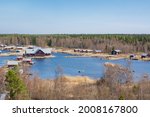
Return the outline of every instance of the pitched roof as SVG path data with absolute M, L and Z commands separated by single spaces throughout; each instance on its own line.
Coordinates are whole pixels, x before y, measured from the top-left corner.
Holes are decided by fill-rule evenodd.
M 8 60 L 7 65 L 16 65 L 17 67 L 18 63 L 17 61 L 9 61 Z
M 26 54 L 35 54 L 37 50 L 38 49 L 26 49 Z
M 25 62 L 32 61 L 32 59 L 30 58 L 24 58 L 23 61 Z
M 52 50 L 51 48 L 45 48 L 41 50 L 46 54 L 50 54 Z
M 102 50 L 95 50 L 95 52 L 102 52 Z
M 26 49 L 26 54 L 34 54 L 38 51 L 40 50 L 44 52 L 46 54 L 51 54 L 52 49 L 48 48 L 34 48 L 32 49 Z
M 119 49 L 115 50 L 117 52 L 121 52 L 121 50 L 117 50 Z
M 143 54 L 140 55 L 142 56 L 147 56 L 148 54 L 147 53 L 143 53 Z

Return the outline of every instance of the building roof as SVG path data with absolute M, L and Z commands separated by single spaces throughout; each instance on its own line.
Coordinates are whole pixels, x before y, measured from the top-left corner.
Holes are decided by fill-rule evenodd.
M 41 50 L 43 51 L 43 52 L 47 54 L 51 54 L 52 49 L 50 48 L 45 48 Z
M 76 50 L 82 50 L 80 49 L 73 49 Z
M 5 47 L 7 45 L 1 44 L 0 43 L 0 47 Z
M 15 48 L 24 48 L 26 47 L 18 46 Z
M 12 65 L 17 66 L 18 64 L 18 62 L 16 61 L 9 61 L 8 60 L 7 65 Z
M 121 52 L 121 50 L 117 50 L 119 49 L 115 50 L 117 52 Z
M 95 50 L 95 52 L 102 52 L 102 50 Z
M 51 54 L 52 49 L 50 48 L 34 48 L 32 49 L 26 49 L 26 54 L 34 54 L 38 51 L 40 50 L 44 52 L 46 54 Z
M 16 48 L 14 47 L 16 46 L 7 46 L 3 48 L 7 49 Z
M 24 62 L 28 61 L 32 61 L 32 59 L 30 58 L 24 58 L 23 60 Z
M 35 49 L 26 49 L 26 54 L 35 54 L 37 50 Z
M 140 56 L 147 56 L 149 54 L 144 53 Z
M 88 49 L 85 51 L 89 52 L 93 52 L 93 50 Z

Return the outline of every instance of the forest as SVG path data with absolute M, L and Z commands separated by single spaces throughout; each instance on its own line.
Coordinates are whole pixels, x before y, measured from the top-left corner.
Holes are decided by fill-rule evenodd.
M 32 34 L 1 34 L 0 37 L 0 44 L 12 45 L 20 45 L 18 46 L 27 45 L 34 45 L 44 47 L 54 47 L 73 48 L 93 49 L 99 49 L 103 51 L 104 52 L 109 52 L 113 49 L 112 48 L 116 49 L 120 49 L 125 53 L 140 52 L 144 52 L 148 53 L 150 50 L 150 35 L 148 34 L 38 34 L 40 35 Z

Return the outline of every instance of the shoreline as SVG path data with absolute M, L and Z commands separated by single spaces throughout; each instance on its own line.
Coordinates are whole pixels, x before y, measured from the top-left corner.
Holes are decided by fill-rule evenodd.
M 23 53 L 2 53 L 1 52 L 0 57 L 7 56 L 23 56 Z
M 82 57 L 92 57 L 104 59 L 109 60 L 119 60 L 123 59 L 134 60 L 149 61 L 150 61 L 150 58 L 143 58 L 142 60 L 141 56 L 142 52 L 136 53 L 134 53 L 136 56 L 136 58 L 132 59 L 130 59 L 130 55 L 133 54 L 133 53 L 124 54 L 112 55 L 108 53 L 94 53 L 90 52 L 92 53 L 88 53 L 82 52 L 84 53 L 78 52 L 74 52 L 74 49 L 64 48 L 54 48 L 56 49 L 51 52 L 56 53 L 63 53 L 72 55 L 74 56 L 66 56 L 67 58 Z M 8 53 L 0 53 L 0 57 L 7 56 L 23 56 L 24 52 L 20 52 L 18 53 L 14 52 L 10 52 Z M 48 58 L 52 58 L 56 57 L 53 55 L 49 55 L 51 56 L 45 56 L 29 57 L 30 58 L 41 59 Z
M 0 56 L 1 57 L 14 56 L 23 56 L 23 53 L 1 53 Z M 40 58 L 38 59 L 42 58 L 40 59 L 45 58 L 54 58 L 56 56 L 53 55 L 49 55 L 51 56 L 34 56 L 36 57 L 32 56 L 30 57 L 29 55 L 29 58 Z M 26 58 L 26 57 L 25 56 L 25 58 Z M 28 58 L 28 57 L 27 56 L 27 58 Z
M 97 54 L 93 53 L 86 53 L 74 52 L 74 50 L 72 49 L 68 49 L 66 48 L 60 49 L 59 48 L 55 50 L 55 52 L 62 53 L 64 53 L 73 55 L 75 56 L 66 56 L 71 58 L 76 57 L 93 57 L 100 58 L 108 60 L 119 60 L 123 59 L 134 60 L 149 61 L 150 61 L 150 58 L 143 58 L 142 60 L 141 55 L 143 53 L 135 53 L 136 55 L 136 59 L 130 59 L 130 57 L 129 56 L 133 53 L 123 54 L 113 55 L 106 53 L 95 53 Z

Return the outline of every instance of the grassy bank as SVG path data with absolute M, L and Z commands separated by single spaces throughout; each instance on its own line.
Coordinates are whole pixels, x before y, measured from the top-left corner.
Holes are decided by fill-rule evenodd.
M 61 78 L 53 80 L 44 80 L 37 78 L 31 79 L 28 85 L 27 83 L 27 86 L 29 89 L 31 99 L 38 100 L 73 100 L 71 99 L 80 100 L 106 100 L 104 99 L 113 100 L 118 100 L 122 99 L 129 100 L 133 100 L 150 99 L 150 90 L 149 92 L 150 86 L 150 81 L 144 79 L 140 81 L 137 83 L 124 83 L 126 84 L 115 83 L 115 81 L 113 81 L 114 83 L 109 79 L 110 80 L 106 79 L 93 80 L 82 77 L 81 78 L 71 77 L 65 77 Z

